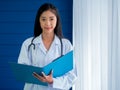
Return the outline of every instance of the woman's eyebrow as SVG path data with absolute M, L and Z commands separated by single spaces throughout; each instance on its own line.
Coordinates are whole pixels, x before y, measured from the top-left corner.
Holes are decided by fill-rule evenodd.
M 44 19 L 48 17 L 42 16 L 40 17 L 43 19 Z M 56 16 L 51 16 L 48 18 L 54 18 Z
M 41 18 L 45 18 L 47 17 L 41 16 Z
M 55 18 L 55 16 L 50 16 L 52 17 L 48 17 L 51 19 Z

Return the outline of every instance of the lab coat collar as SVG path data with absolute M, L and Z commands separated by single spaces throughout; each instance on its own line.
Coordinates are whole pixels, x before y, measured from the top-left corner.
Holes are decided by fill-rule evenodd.
M 34 39 L 33 43 L 36 44 L 41 44 L 42 42 L 42 35 L 40 34 L 39 36 Z M 56 34 L 53 41 L 56 45 L 60 44 L 60 43 L 59 39 L 57 35 Z

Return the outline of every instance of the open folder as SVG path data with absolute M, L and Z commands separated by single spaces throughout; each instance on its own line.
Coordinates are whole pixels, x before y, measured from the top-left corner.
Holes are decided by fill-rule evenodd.
M 54 60 L 54 61 L 43 67 L 37 67 L 29 65 L 20 64 L 13 62 L 9 62 L 10 65 L 12 69 L 16 79 L 19 81 L 21 81 L 29 83 L 38 84 L 46 86 L 49 84 L 40 81 L 32 75 L 34 71 L 35 72 L 39 74 L 41 74 L 41 72 L 43 72 L 47 75 L 49 74 L 52 69 L 53 71 L 53 77 L 58 77 L 63 75 L 73 69 L 73 51 L 70 51 L 70 52 L 66 54 L 61 57 Z

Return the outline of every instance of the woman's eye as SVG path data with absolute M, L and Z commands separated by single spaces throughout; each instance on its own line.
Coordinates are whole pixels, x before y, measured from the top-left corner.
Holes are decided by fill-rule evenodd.
M 42 21 L 45 21 L 45 19 L 42 19 Z
M 51 21 L 55 19 L 51 18 L 50 21 L 51 19 Z

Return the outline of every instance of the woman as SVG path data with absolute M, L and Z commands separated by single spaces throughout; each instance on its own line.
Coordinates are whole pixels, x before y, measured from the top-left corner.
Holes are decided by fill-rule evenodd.
M 34 37 L 29 38 L 24 41 L 22 45 L 21 51 L 18 59 L 18 63 L 30 65 L 34 66 L 43 67 L 62 55 L 64 55 L 72 50 L 72 46 L 69 40 L 65 39 L 63 39 L 61 25 L 60 18 L 58 12 L 58 11 L 55 6 L 49 3 L 44 3 L 39 9 L 36 16 L 34 30 Z M 74 66 L 73 70 L 70 71 L 64 75 L 56 78 L 55 78 L 51 75 L 55 72 L 53 70 L 49 75 L 45 75 L 43 71 L 42 75 L 43 76 L 41 76 L 34 72 L 33 75 L 35 77 L 39 80 L 43 82 L 47 82 L 48 84 L 48 86 L 44 86 L 35 84 L 25 83 L 24 90 L 69 90 L 69 89 L 74 83 L 76 79 L 76 70 Z

